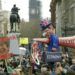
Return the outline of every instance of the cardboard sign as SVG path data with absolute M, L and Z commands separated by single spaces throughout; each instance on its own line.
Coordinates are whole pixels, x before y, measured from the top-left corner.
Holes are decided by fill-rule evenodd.
M 59 52 L 47 52 L 46 55 L 46 62 L 57 62 L 61 61 L 62 57 L 61 53 Z
M 20 45 L 23 44 L 29 45 L 28 44 L 28 38 L 20 38 Z
M 10 45 L 9 49 L 11 50 L 8 52 L 16 55 L 19 55 L 19 45 L 17 35 L 16 33 L 11 33 L 7 36 L 11 37 L 15 36 L 15 39 L 10 39 Z
M 18 43 L 18 39 L 17 39 L 15 34 L 9 34 L 8 36 L 0 37 L 0 60 L 3 59 L 7 59 L 14 55 L 18 53 L 19 49 L 17 48 L 19 48 Z

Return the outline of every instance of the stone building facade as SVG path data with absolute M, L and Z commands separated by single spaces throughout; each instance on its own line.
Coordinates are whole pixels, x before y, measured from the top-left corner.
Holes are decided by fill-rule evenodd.
M 55 14 L 52 15 L 55 15 L 55 17 L 51 16 L 52 17 L 55 19 L 56 29 L 56 33 L 60 36 L 71 36 L 75 34 L 75 0 L 52 0 L 51 5 L 54 5 L 52 6 L 56 8 L 54 8 L 55 10 L 54 9 Z M 52 10 L 52 9 L 51 8 L 51 10 Z
M 10 12 L 5 10 L 2 10 L 2 4 L 1 0 L 0 1 L 0 36 L 7 34 L 8 33 L 6 32 L 10 30 L 9 21 Z
M 10 25 L 9 20 L 10 12 L 1 10 L 0 13 L 0 33 L 4 35 L 7 34 L 7 31 L 10 31 Z
M 74 36 L 75 35 L 75 0 L 52 0 L 50 6 L 51 7 L 51 13 L 52 13 L 51 18 L 53 22 L 55 23 L 56 26 L 56 33 L 58 36 L 62 36 L 63 37 L 63 36 Z M 68 50 L 71 55 L 73 55 L 74 58 L 75 58 L 75 49 L 70 49 L 69 47 Z M 54 14 L 52 12 L 54 12 Z M 54 18 L 54 21 L 53 21 Z M 56 15 L 54 16 L 54 15 Z M 52 6 L 52 7 L 51 6 Z M 54 8 L 53 7 L 54 7 Z M 54 10 L 53 10 L 54 9 Z

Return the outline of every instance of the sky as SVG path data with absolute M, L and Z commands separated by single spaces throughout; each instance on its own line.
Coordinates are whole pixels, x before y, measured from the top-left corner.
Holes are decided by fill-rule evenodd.
M 13 6 L 13 4 L 17 4 L 15 5 L 20 8 L 19 14 L 21 18 L 22 20 L 22 18 L 26 21 L 30 20 L 29 19 L 29 0 L 2 0 L 2 9 L 5 10 L 10 11 Z M 50 0 L 40 0 L 42 3 L 42 7 L 41 11 L 42 15 L 41 14 L 42 18 L 46 18 L 49 17 L 50 19 L 50 15 L 49 8 L 50 10 L 49 4 L 50 6 Z

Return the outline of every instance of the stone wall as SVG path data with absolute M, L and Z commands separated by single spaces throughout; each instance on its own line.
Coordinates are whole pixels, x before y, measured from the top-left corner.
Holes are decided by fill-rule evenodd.
M 75 30 L 75 0 L 60 0 L 62 1 L 57 1 L 56 6 L 56 30 L 57 34 L 61 36 L 62 35 L 63 36 L 67 36 L 74 35 L 75 33 L 74 34 Z

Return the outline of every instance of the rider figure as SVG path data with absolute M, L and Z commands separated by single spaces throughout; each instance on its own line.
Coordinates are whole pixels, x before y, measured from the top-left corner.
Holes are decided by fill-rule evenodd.
M 14 4 L 12 10 L 11 8 L 11 13 L 14 14 L 15 14 L 18 16 L 16 17 L 20 19 L 18 12 L 20 10 L 17 6 L 16 8 L 16 4 Z

